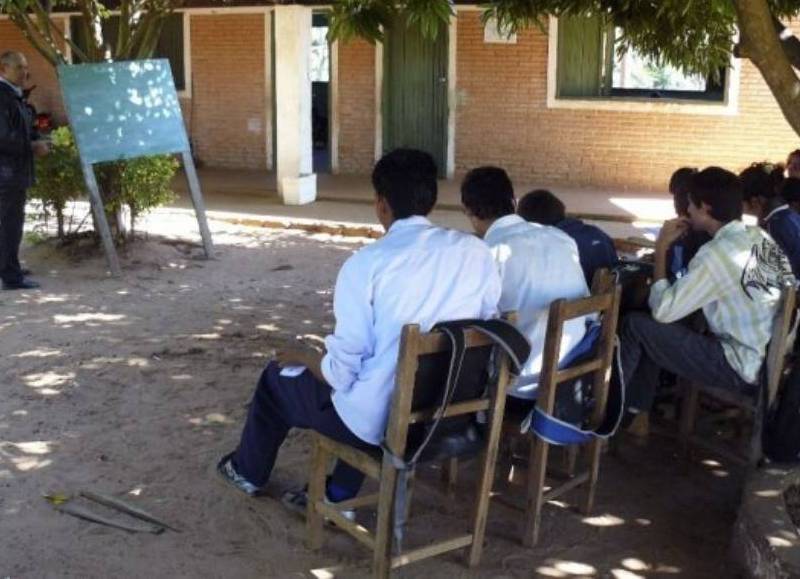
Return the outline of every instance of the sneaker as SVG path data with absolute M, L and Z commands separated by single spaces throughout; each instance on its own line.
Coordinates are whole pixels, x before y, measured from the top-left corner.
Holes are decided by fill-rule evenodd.
M 233 453 L 229 453 L 220 460 L 217 466 L 217 470 L 224 480 L 248 495 L 254 497 L 260 494 L 261 489 L 249 481 L 237 472 L 234 467 L 232 461 Z
M 283 495 L 281 501 L 289 510 L 305 517 L 307 513 L 308 497 L 308 488 L 306 484 L 302 489 L 286 491 Z M 350 521 L 355 521 L 356 515 L 354 508 L 339 511 L 343 517 Z M 325 494 L 324 503 L 335 507 L 336 503 L 330 500 Z

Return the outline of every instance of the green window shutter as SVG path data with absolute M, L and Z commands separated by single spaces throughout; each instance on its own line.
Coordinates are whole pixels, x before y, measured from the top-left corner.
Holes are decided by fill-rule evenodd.
M 179 91 L 185 89 L 183 21 L 183 13 L 173 13 L 165 20 L 159 40 L 154 54 L 154 58 L 167 58 L 170 62 L 176 87 Z M 119 16 L 113 15 L 103 21 L 103 34 L 105 46 L 111 47 L 112 55 L 116 47 L 119 25 Z M 70 20 L 70 29 L 71 37 L 78 47 L 85 50 L 88 45 L 88 40 L 84 32 L 80 16 L 72 16 Z M 73 57 L 73 63 L 80 64 L 78 57 Z
M 601 95 L 606 56 L 604 49 L 604 41 L 607 29 L 600 15 L 595 15 L 588 17 L 578 17 L 574 16 L 560 17 L 558 21 L 557 97 L 595 97 Z

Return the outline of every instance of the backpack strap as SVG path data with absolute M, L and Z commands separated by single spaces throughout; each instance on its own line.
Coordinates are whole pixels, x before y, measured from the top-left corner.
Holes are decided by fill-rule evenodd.
M 408 483 L 422 454 L 432 439 L 452 400 L 457 387 L 466 351 L 464 330 L 472 328 L 486 335 L 509 356 L 514 371 L 518 372 L 529 356 L 531 348 L 527 339 L 517 328 L 507 321 L 498 319 L 489 320 L 468 319 L 437 323 L 431 331 L 440 331 L 446 335 L 451 344 L 451 357 L 449 365 L 447 381 L 443 392 L 442 401 L 436 412 L 434 420 L 425 437 L 410 459 L 396 455 L 389 449 L 384 439 L 380 445 L 384 455 L 398 472 L 394 498 L 393 532 L 397 549 L 401 552 L 406 520 L 406 505 L 408 498 Z
M 609 438 L 615 434 L 623 418 L 625 405 L 625 384 L 620 357 L 620 350 L 619 339 L 614 336 L 615 359 L 619 374 L 619 381 L 610 380 L 606 412 L 603 423 L 596 429 L 592 430 L 583 429 L 576 425 L 563 421 L 535 406 L 523 422 L 521 426 L 521 432 L 533 431 L 536 435 L 549 444 L 556 445 L 562 445 L 585 444 L 596 438 L 605 439 Z M 582 340 L 575 346 L 574 350 L 580 348 L 582 354 L 571 357 L 572 351 L 564 359 L 571 358 L 570 363 L 559 365 L 559 369 L 565 369 L 589 357 L 594 350 L 600 335 L 598 322 L 596 331 L 590 328 Z M 591 341 L 591 347 L 587 347 L 584 341 Z

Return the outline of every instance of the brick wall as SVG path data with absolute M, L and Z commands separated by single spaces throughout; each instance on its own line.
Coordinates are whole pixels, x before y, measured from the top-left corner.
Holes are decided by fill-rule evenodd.
M 192 137 L 195 153 L 206 165 L 240 168 L 266 168 L 267 101 L 265 95 L 265 19 L 263 14 L 232 14 L 228 15 L 195 15 L 191 16 L 192 104 L 186 112 L 192 123 Z
M 375 46 L 361 40 L 338 44 L 339 81 L 339 114 L 340 118 L 339 141 L 339 172 L 344 173 L 370 173 L 374 160 L 375 122 Z
M 37 111 L 51 113 L 57 122 L 64 123 L 65 115 L 55 70 L 44 57 L 39 54 L 28 42 L 16 26 L 9 20 L 0 20 L 0 52 L 11 50 L 19 51 L 25 54 L 29 62 L 31 82 L 36 88 L 31 95 L 31 100 Z
M 757 70 L 747 62 L 743 62 L 738 114 L 734 116 L 548 109 L 546 104 L 548 37 L 535 29 L 520 33 L 516 45 L 484 44 L 478 12 L 460 12 L 458 19 L 457 42 L 457 72 L 458 98 L 456 144 L 456 171 L 462 172 L 479 164 L 494 163 L 508 168 L 515 180 L 547 185 L 600 186 L 637 190 L 664 190 L 671 172 L 681 165 L 703 166 L 717 164 L 736 170 L 755 160 L 783 160 L 788 152 L 800 145 L 800 139 L 787 124 Z

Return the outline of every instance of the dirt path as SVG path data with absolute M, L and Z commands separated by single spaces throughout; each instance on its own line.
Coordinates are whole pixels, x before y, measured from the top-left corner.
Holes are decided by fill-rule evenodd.
M 151 238 L 124 257 L 126 275 L 121 281 L 106 278 L 101 256 L 75 263 L 45 245 L 26 250 L 25 258 L 45 287 L 40 291 L 0 295 L 0 577 L 26 578 L 43 577 L 366 577 L 367 553 L 345 536 L 329 531 L 326 549 L 316 555 L 303 548 L 304 524 L 272 499 L 249 500 L 223 486 L 212 470 L 217 458 L 236 444 L 246 404 L 261 369 L 276 347 L 297 338 L 316 342 L 330 330 L 330 295 L 338 267 L 361 241 L 243 227 L 213 222 L 218 260 L 200 261 L 196 246 Z M 737 500 L 739 476 L 712 462 L 681 466 L 670 444 L 656 441 L 648 449 L 625 448 L 621 458 L 605 458 L 595 518 L 584 519 L 565 508 L 547 506 L 541 546 L 526 551 L 515 541 L 521 522 L 518 513 L 498 504 L 492 506 L 483 565 L 470 573 L 455 555 L 408 567 L 399 577 L 661 577 L 720 577 Z M 59 514 L 40 496 L 47 491 L 74 492 L 82 489 L 117 494 L 182 528 L 183 533 L 131 534 Z M 462 532 L 470 502 L 468 466 L 456 507 L 423 492 L 412 516 L 411 536 L 423 541 L 437 531 Z M 282 451 L 271 488 L 275 491 L 304 481 L 308 454 L 307 435 L 296 432 Z M 152 233 L 194 232 L 188 218 L 162 219 L 156 216 L 146 225 Z

